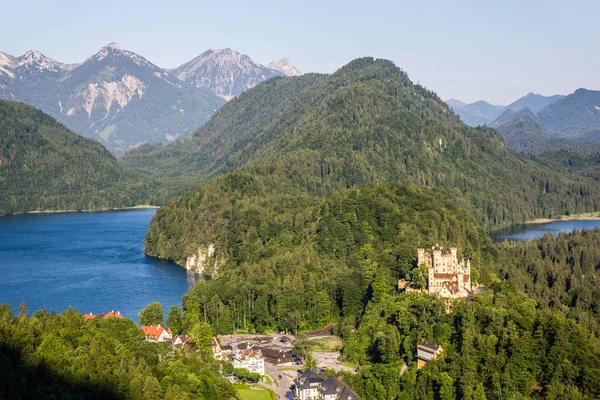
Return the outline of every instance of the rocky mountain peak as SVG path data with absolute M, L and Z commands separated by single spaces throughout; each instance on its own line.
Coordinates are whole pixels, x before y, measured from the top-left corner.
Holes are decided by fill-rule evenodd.
M 287 58 L 282 58 L 278 62 L 272 61 L 268 66 L 268 68 L 278 71 L 288 76 L 298 76 L 303 74 L 294 66 L 291 63 Z
M 207 89 L 225 100 L 229 100 L 246 90 L 265 80 L 283 74 L 266 67 L 253 60 L 248 56 L 230 48 L 210 49 L 172 71 L 175 76 L 181 80 L 198 88 Z
M 103 47 L 106 48 L 119 50 L 122 50 L 120 46 L 115 42 L 111 42 L 107 45 Z
M 52 59 L 43 55 L 43 54 L 38 51 L 30 50 L 22 56 L 19 59 L 17 66 L 21 68 L 30 69 L 36 69 L 41 71 L 45 70 L 54 71 L 59 71 L 60 67 L 58 63 Z
M 12 78 L 14 77 L 14 73 L 12 71 L 16 65 L 14 58 L 6 53 L 0 52 L 0 75 L 6 75 Z

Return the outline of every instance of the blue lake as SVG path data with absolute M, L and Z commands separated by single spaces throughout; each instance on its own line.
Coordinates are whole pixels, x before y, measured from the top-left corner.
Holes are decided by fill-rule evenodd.
M 519 225 L 495 231 L 489 234 L 495 242 L 501 241 L 505 239 L 512 240 L 529 240 L 541 237 L 542 236 L 547 233 L 557 234 L 561 232 L 570 232 L 574 229 L 580 230 L 584 228 L 588 229 L 592 229 L 600 225 L 600 220 L 573 220 L 569 221 L 560 221 L 547 223 Z
M 137 313 L 148 304 L 154 301 L 160 301 L 166 313 L 171 305 L 180 305 L 182 296 L 200 277 L 174 264 L 145 256 L 143 249 L 145 234 L 156 209 L 105 212 L 22 215 L 0 217 L 0 303 L 9 303 L 15 314 L 21 301 L 26 301 L 30 313 L 43 307 L 61 312 L 71 306 L 83 313 L 102 313 L 115 310 L 137 321 Z

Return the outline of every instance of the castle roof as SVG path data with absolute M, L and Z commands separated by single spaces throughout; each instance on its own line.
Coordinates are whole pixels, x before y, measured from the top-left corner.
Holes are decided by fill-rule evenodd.
M 434 278 L 438 279 L 442 279 L 448 281 L 449 281 L 457 277 L 458 274 L 448 273 L 436 273 L 435 275 L 434 273 Z

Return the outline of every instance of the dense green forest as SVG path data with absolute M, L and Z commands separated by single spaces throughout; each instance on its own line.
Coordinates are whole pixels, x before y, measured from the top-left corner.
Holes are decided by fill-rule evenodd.
M 510 288 L 509 284 L 495 284 L 489 293 L 477 295 L 472 301 L 458 303 L 451 314 L 445 314 L 443 303 L 429 296 L 414 294 L 392 296 L 380 302 L 371 302 L 357 330 L 352 332 L 352 326 L 343 325 L 341 329 L 344 339 L 344 354 L 349 358 L 367 365 L 355 375 L 345 374 L 345 378 L 363 399 L 434 399 L 447 400 L 459 398 L 473 400 L 496 399 L 594 399 L 600 397 L 600 341 L 582 326 L 564 316 L 561 312 L 536 309 L 536 302 Z M 418 371 L 415 365 L 415 344 L 422 339 L 441 344 L 444 350 L 444 357 Z M 400 371 L 403 361 L 410 367 L 401 376 Z
M 26 308 L 22 307 L 16 317 L 7 305 L 0 305 L 0 399 L 39 399 L 43 398 L 78 399 L 203 399 L 226 400 L 236 398 L 235 390 L 229 382 L 220 376 L 219 367 L 210 354 L 196 353 L 187 355 L 172 350 L 171 344 L 145 342 L 138 326 L 131 320 L 114 318 L 85 320 L 79 312 L 71 309 L 59 315 L 40 310 L 28 318 Z
M 548 234 L 539 239 L 521 243 L 502 243 L 499 248 L 504 256 L 501 264 L 494 268 L 488 268 L 485 273 L 490 274 L 488 279 L 492 281 L 498 279 L 509 282 L 518 290 L 525 293 L 537 303 L 540 308 L 558 310 L 586 327 L 596 335 L 600 335 L 600 229 L 576 231 L 568 234 L 562 233 L 555 236 Z
M 275 330 L 296 331 L 324 326 L 329 322 L 336 322 L 335 332 L 343 338 L 342 354 L 346 360 L 361 366 L 357 374 L 344 374 L 344 378 L 363 399 L 476 399 L 507 398 L 592 399 L 600 396 L 600 346 L 596 314 L 600 297 L 597 292 L 600 229 L 520 243 L 504 243 L 495 247 L 463 208 L 441 190 L 383 184 L 374 184 L 340 192 L 321 200 L 304 214 L 291 217 L 280 237 L 267 240 L 259 232 L 269 233 L 271 218 L 259 218 L 255 230 L 240 225 L 254 240 L 238 236 L 232 239 L 234 257 L 217 278 L 197 284 L 184 298 L 183 319 L 178 308 L 171 309 L 170 318 L 177 330 L 188 331 L 201 320 L 210 323 L 215 333 L 230 333 L 233 327 L 259 332 Z M 452 313 L 446 314 L 443 301 L 427 295 L 398 293 L 394 286 L 398 277 L 413 277 L 416 246 L 438 242 L 458 246 L 461 253 L 474 259 L 474 279 L 486 283 L 486 290 L 468 301 L 456 300 Z M 416 343 L 422 339 L 443 345 L 445 357 L 421 370 L 416 369 Z M 225 218 L 247 221 L 233 214 Z M 409 365 L 401 376 L 402 363 Z M 244 245 L 254 245 L 250 252 Z
M 211 177 L 232 171 L 239 171 L 272 178 L 276 184 L 273 189 L 282 193 L 292 187 L 299 193 L 321 197 L 346 188 L 377 181 L 442 187 L 464 202 L 472 214 L 487 228 L 560 214 L 597 210 L 600 190 L 598 183 L 567 171 L 553 171 L 507 148 L 499 134 L 491 128 L 471 128 L 463 124 L 436 94 L 411 82 L 406 74 L 389 61 L 363 58 L 353 61 L 332 74 L 272 79 L 256 86 L 224 106 L 196 133 L 180 143 L 168 146 L 146 146 L 125 156 L 122 162 L 151 174 L 207 182 Z
M 473 258 L 474 277 L 481 262 L 494 260 L 497 254 L 489 238 L 466 212 L 440 190 L 384 184 L 374 184 L 339 192 L 310 207 L 296 211 L 290 201 L 279 205 L 290 211 L 275 215 L 264 214 L 252 198 L 241 195 L 235 199 L 236 207 L 223 211 L 223 220 L 238 221 L 226 233 L 228 256 L 218 277 L 198 285 L 184 297 L 184 326 L 190 327 L 198 320 L 209 322 L 217 333 L 230 333 L 234 327 L 259 331 L 284 330 L 295 332 L 299 329 L 318 328 L 341 317 L 359 319 L 370 299 L 388 296 L 398 278 L 412 271 L 417 245 L 437 242 L 460 247 L 463 255 Z M 197 235 L 210 235 L 210 229 L 200 221 L 189 220 Z M 188 209 L 195 210 L 194 195 L 186 196 Z M 180 221 L 170 220 L 166 229 L 178 230 Z M 267 197 L 264 203 L 272 201 Z
M 221 141 L 232 149 L 209 166 L 201 159 L 196 165 L 206 165 L 203 174 L 219 173 L 231 168 L 238 171 L 217 176 L 201 187 L 161 208 L 152 222 L 146 240 L 146 252 L 157 257 L 174 260 L 182 265 L 199 250 L 215 246 L 214 258 L 206 263 L 204 271 L 210 274 L 248 254 L 256 260 L 264 256 L 253 248 L 274 246 L 273 239 L 285 234 L 287 226 L 305 217 L 320 200 L 348 187 L 357 187 L 373 181 L 385 181 L 446 189 L 450 196 L 484 228 L 541 217 L 597 210 L 600 199 L 600 182 L 578 170 L 563 166 L 556 168 L 534 157 L 522 157 L 506 148 L 499 133 L 489 128 L 472 129 L 463 124 L 434 93 L 412 84 L 406 75 L 390 62 L 360 58 L 330 76 L 318 75 L 303 78 L 316 82 L 309 86 L 298 78 L 281 78 L 259 85 L 222 108 L 206 125 L 224 129 L 215 134 L 214 143 Z M 259 106 L 269 94 L 289 105 L 275 116 L 262 112 Z M 178 158 L 156 150 L 159 158 L 174 168 Z M 221 126 L 236 120 L 238 110 L 244 117 L 237 128 L 229 130 Z M 185 153 L 187 147 L 193 148 L 195 137 L 172 149 Z M 195 149 L 188 156 L 205 154 Z M 242 133 L 240 140 L 232 133 Z M 203 138 L 211 133 L 203 130 Z
M 566 138 L 549 137 L 542 127 L 532 119 L 528 117 L 523 117 L 506 123 L 495 128 L 504 138 L 506 144 L 517 151 L 525 153 L 536 154 L 546 152 L 568 151 L 581 154 L 600 153 L 600 145 L 597 143 L 588 143 L 578 142 L 572 139 Z
M 363 398 L 394 399 L 476 399 L 509 398 L 592 399 L 600 397 L 600 347 L 598 317 L 600 298 L 598 283 L 600 276 L 600 228 L 555 235 L 548 234 L 539 239 L 515 243 L 504 242 L 498 245 L 498 262 L 487 263 L 480 269 L 482 281 L 488 283 L 488 292 L 476 295 L 471 301 L 455 303 L 452 314 L 446 314 L 440 301 L 428 296 L 413 294 L 388 296 L 384 301 L 369 303 L 359 325 L 340 318 L 337 329 L 344 339 L 344 356 L 365 366 L 355 375 L 345 373 L 345 378 Z M 442 344 L 445 356 L 418 372 L 414 366 L 416 342 L 423 339 Z M 402 362 L 410 367 L 400 376 Z
M 113 208 L 147 204 L 161 194 L 152 192 L 158 189 L 141 175 L 123 166 L 100 144 L 94 140 L 81 137 L 71 132 L 51 117 L 26 104 L 8 101 L 0 101 L 0 214 L 40 210 L 73 210 Z

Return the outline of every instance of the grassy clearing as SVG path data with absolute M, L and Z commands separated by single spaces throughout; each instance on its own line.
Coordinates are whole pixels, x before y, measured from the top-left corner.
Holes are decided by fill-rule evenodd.
M 257 386 L 251 387 L 247 385 L 236 385 L 237 392 L 241 400 L 276 400 L 276 395 L 270 390 L 258 387 Z
M 310 351 L 315 352 L 337 352 L 341 351 L 342 347 L 342 341 L 339 337 L 335 336 L 330 337 L 311 339 L 308 341 L 310 349 Z

